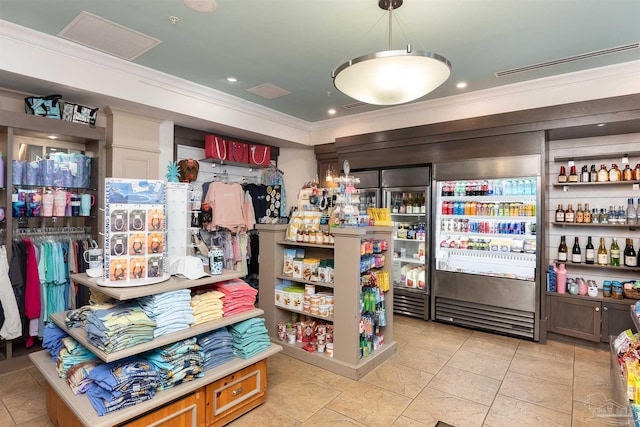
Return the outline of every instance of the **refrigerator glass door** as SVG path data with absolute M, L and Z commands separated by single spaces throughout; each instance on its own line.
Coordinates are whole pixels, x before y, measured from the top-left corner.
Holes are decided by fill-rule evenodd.
M 501 277 L 531 281 L 535 280 L 536 264 L 536 199 L 537 177 L 523 177 L 508 179 L 437 181 L 434 232 L 435 270 Z

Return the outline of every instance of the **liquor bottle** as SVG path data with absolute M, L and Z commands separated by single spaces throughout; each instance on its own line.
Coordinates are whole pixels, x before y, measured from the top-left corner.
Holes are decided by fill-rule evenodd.
M 626 238 L 626 244 L 624 252 L 624 265 L 630 267 L 637 267 L 638 263 L 635 250 L 633 246 L 633 240 L 630 238 Z
M 410 214 L 414 213 L 413 212 L 413 197 L 412 193 L 409 193 L 405 209 L 405 213 Z
M 566 262 L 568 258 L 568 248 L 566 244 L 565 235 L 561 236 L 561 241 L 558 250 L 558 257 L 557 257 L 559 262 Z
M 587 203 L 585 204 L 584 215 L 584 223 L 591 223 L 592 221 L 592 214 L 589 208 L 589 204 Z
M 608 254 L 605 245 L 605 241 L 604 237 L 600 237 L 600 244 L 598 250 L 598 256 L 597 261 L 598 265 L 607 265 L 609 264 L 608 259 Z
M 605 164 L 601 164 L 601 167 L 599 171 L 598 172 L 597 178 L 597 182 L 607 182 L 609 179 L 609 174 L 606 168 Z
M 574 183 L 578 182 L 578 177 L 576 169 L 576 167 L 575 165 L 570 167 L 570 173 L 568 177 L 568 182 Z
M 630 165 L 626 163 L 625 168 L 622 172 L 622 180 L 625 181 L 632 181 L 634 173 L 632 169 L 630 169 Z
M 626 212 L 626 224 L 637 224 L 637 211 L 635 207 L 634 206 L 634 202 L 633 198 L 628 198 L 628 206 Z
M 575 213 L 575 222 L 578 223 L 584 223 L 584 213 L 582 209 L 582 204 L 580 203 L 579 202 L 577 211 Z
M 561 183 L 565 183 L 567 182 L 567 178 L 565 166 L 560 166 L 560 173 L 558 176 L 558 182 Z
M 591 165 L 590 174 L 590 182 L 597 182 L 598 178 L 598 173 L 597 173 L 595 164 L 593 164 Z
M 580 263 L 581 261 L 581 251 L 579 243 L 579 237 L 575 236 L 574 244 L 572 250 L 572 260 L 571 258 L 572 263 Z
M 636 181 L 640 181 L 640 163 L 639 163 L 635 166 L 634 171 L 633 180 Z
M 565 212 L 565 222 L 570 223 L 576 222 L 575 221 L 575 213 L 573 209 L 572 204 L 569 204 L 567 209 Z
M 620 181 L 621 181 L 621 172 L 618 168 L 617 164 L 614 163 L 609 171 L 609 181 L 615 182 Z
M 615 237 L 614 238 L 613 236 L 612 241 L 610 248 L 610 254 L 611 260 L 610 264 L 613 266 L 620 266 L 620 250 L 617 241 Z
M 591 236 L 588 236 L 588 241 L 585 250 L 585 263 L 588 264 L 594 264 L 595 258 L 595 252 Z
M 402 193 L 402 197 L 401 204 L 399 209 L 399 213 L 401 214 L 405 214 L 406 212 L 407 201 L 407 197 L 406 193 Z
M 626 220 L 626 213 L 622 205 L 619 205 L 619 207 L 617 213 L 617 223 L 620 224 L 625 224 Z
M 582 168 L 580 179 L 581 182 L 589 182 L 590 178 L 590 174 L 588 170 L 588 166 L 587 165 L 583 165 Z
M 558 207 L 557 211 L 556 209 L 555 220 L 557 222 L 565 222 L 565 212 L 563 209 L 563 208 L 562 204 L 559 204 Z

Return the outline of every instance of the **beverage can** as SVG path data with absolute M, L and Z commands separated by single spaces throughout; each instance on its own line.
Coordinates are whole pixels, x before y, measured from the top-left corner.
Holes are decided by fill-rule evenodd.
M 213 275 L 221 275 L 223 270 L 223 263 L 224 253 L 222 248 L 218 246 L 212 246 L 209 251 L 209 261 L 210 273 Z

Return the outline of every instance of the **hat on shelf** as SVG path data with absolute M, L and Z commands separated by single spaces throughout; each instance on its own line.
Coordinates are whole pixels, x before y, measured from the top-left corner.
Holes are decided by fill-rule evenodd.
M 170 275 L 176 275 L 184 277 L 191 280 L 195 280 L 204 277 L 211 276 L 204 269 L 203 263 L 200 258 L 192 256 L 173 256 L 168 258 L 168 267 Z

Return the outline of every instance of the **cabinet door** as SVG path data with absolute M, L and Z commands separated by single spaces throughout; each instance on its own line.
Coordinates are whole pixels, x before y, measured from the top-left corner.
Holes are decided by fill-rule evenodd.
M 205 389 L 201 389 L 172 403 L 161 407 L 147 414 L 121 426 L 122 427 L 144 427 L 148 426 L 161 427 L 200 427 L 205 425 L 205 417 L 204 413 L 205 401 Z
M 616 304 L 607 302 L 602 304 L 602 325 L 601 342 L 609 342 L 609 336 L 613 335 L 616 336 L 623 331 L 627 329 L 630 329 L 635 332 L 635 327 L 631 317 L 630 306 L 632 304 Z
M 548 331 L 568 336 L 596 342 L 600 342 L 601 316 L 601 303 L 597 301 L 568 297 L 570 296 L 556 296 L 548 295 L 547 300 L 548 326 Z

